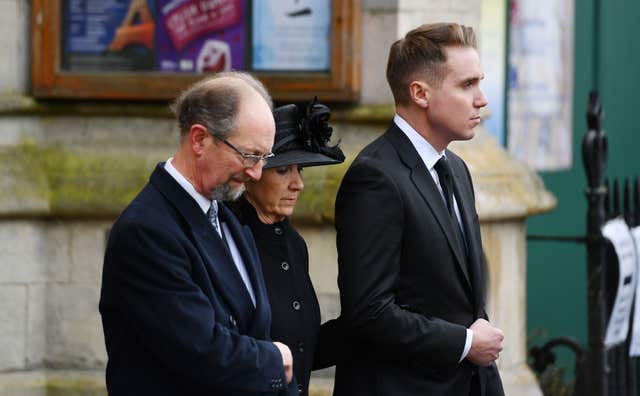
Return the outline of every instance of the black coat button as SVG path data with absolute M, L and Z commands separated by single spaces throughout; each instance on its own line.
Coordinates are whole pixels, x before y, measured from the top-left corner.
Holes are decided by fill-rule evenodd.
M 297 311 L 301 309 L 301 304 L 300 302 L 296 300 L 297 301 L 293 301 L 292 305 L 293 309 Z
M 275 227 L 274 230 L 275 234 L 279 236 L 283 235 L 283 231 L 282 227 Z
M 281 267 L 284 271 L 288 271 L 290 268 L 290 266 L 288 262 L 284 261 L 281 263 Z
M 298 384 L 298 393 L 301 394 L 303 393 L 303 386 L 300 384 Z
M 299 352 L 304 352 L 304 342 L 301 341 L 297 344 Z
M 237 325 L 235 318 L 231 315 L 229 317 L 229 321 L 232 326 L 236 327 Z

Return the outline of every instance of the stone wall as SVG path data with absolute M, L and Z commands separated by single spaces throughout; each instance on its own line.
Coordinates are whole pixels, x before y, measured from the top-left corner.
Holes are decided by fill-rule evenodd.
M 103 377 L 106 357 L 97 305 L 106 234 L 120 211 L 139 191 L 156 163 L 169 157 L 177 145 L 179 135 L 165 104 L 36 101 L 29 96 L 29 64 L 30 0 L 0 0 L 0 57 L 6 61 L 0 64 L 0 175 L 0 395 L 105 394 Z M 349 160 L 344 165 L 309 169 L 305 173 L 306 188 L 293 220 L 309 244 L 310 269 L 322 306 L 323 319 L 335 317 L 339 311 L 336 283 L 337 270 L 333 221 L 333 197 L 345 168 L 358 150 L 383 131 L 393 114 L 391 95 L 383 77 L 389 45 L 411 28 L 428 21 L 458 21 L 478 27 L 482 0 L 364 0 L 362 10 L 362 101 L 334 112 L 335 127 Z M 522 250 L 524 217 L 553 204 L 532 174 L 514 164 L 495 146 L 491 159 L 514 171 L 499 181 L 485 166 L 487 146 L 460 146 L 475 179 L 483 230 L 496 247 L 489 249 L 494 274 L 511 274 L 520 285 L 524 279 Z M 510 331 L 521 332 L 523 323 L 524 291 L 513 307 L 492 303 L 491 312 Z M 505 353 L 509 367 L 524 366 L 523 334 L 516 336 Z M 516 195 L 507 213 L 493 205 L 512 178 L 523 179 L 508 189 Z M 314 381 L 316 395 L 330 394 L 331 371 L 319 374 Z M 517 240 L 516 271 L 502 263 L 509 258 L 505 243 Z M 504 219 L 511 224 L 492 229 Z M 504 293 L 496 284 L 491 293 Z M 502 285 L 506 278 L 493 278 Z M 491 144 L 479 138 L 478 144 Z M 517 321 L 508 325 L 509 317 Z

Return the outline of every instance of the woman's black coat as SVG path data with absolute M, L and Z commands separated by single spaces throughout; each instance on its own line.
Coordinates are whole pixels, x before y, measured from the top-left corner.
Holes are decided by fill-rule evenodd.
M 300 234 L 292 227 L 287 219 L 273 224 L 265 224 L 260 221 L 253 206 L 242 197 L 232 208 L 242 223 L 249 226 L 252 231 L 259 253 L 272 312 L 271 340 L 283 342 L 290 348 L 293 356 L 293 367 L 301 395 L 307 395 L 311 370 L 324 368 L 334 365 L 338 348 L 338 320 L 331 320 L 321 326 L 321 320 L 319 304 L 309 275 L 307 246 Z

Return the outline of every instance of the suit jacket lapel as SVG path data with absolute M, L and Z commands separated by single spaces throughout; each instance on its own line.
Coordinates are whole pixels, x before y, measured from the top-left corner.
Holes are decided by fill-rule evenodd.
M 471 270 L 471 277 L 474 294 L 474 300 L 476 308 L 484 306 L 483 299 L 483 293 L 484 287 L 482 273 L 482 249 L 476 242 L 475 236 L 480 234 L 480 229 L 474 229 L 473 214 L 475 210 L 469 183 L 463 178 L 464 171 L 456 166 L 452 166 L 452 170 L 454 182 L 454 191 L 458 205 L 466 239 L 468 251 L 468 264 Z
M 245 285 L 224 243 L 217 234 L 201 209 L 195 201 L 164 169 L 164 163 L 160 163 L 151 177 L 151 181 L 181 215 L 190 227 L 194 242 L 201 254 L 202 258 L 216 294 L 220 296 L 226 304 L 239 326 L 248 324 L 253 313 L 253 305 Z
M 434 181 L 424 163 L 409 140 L 399 128 L 393 123 L 387 133 L 389 139 L 396 149 L 401 159 L 410 170 L 410 175 L 411 179 L 439 224 L 442 231 L 446 238 L 458 264 L 460 270 L 468 286 L 471 287 L 470 279 L 466 266 L 463 254 L 464 247 L 459 245 L 453 226 L 441 195 Z

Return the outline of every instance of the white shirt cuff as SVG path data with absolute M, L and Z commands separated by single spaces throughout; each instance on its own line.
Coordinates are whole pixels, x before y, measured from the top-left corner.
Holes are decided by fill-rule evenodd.
M 469 329 L 466 329 L 466 336 L 465 345 L 461 356 L 459 362 L 462 362 L 466 357 L 470 350 L 472 344 L 473 336 L 473 331 Z

